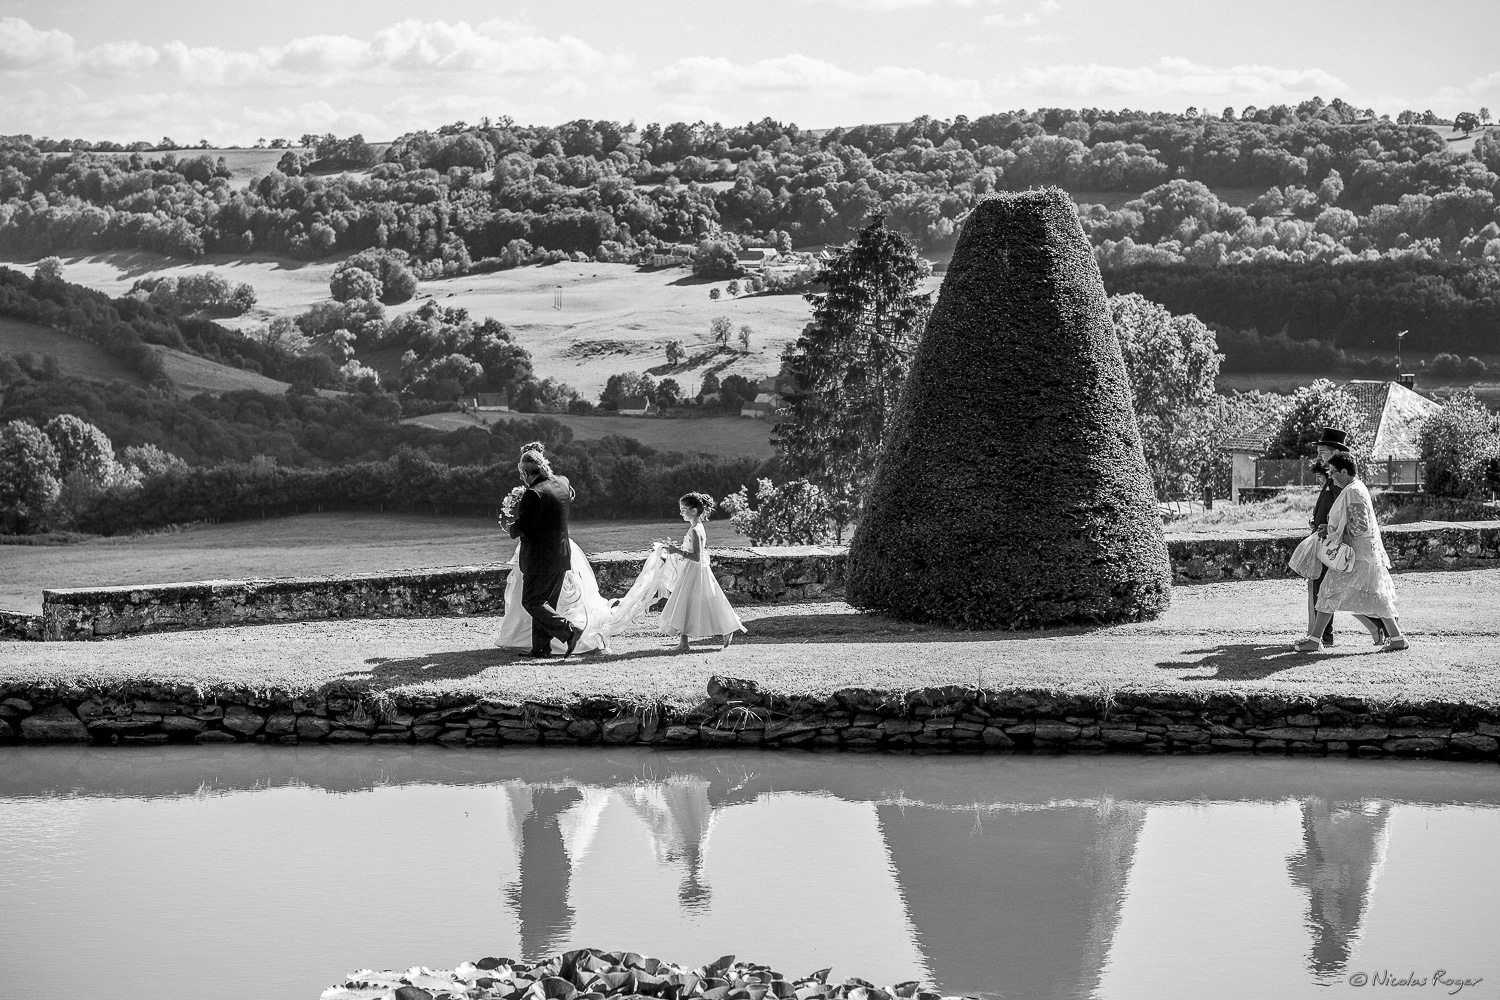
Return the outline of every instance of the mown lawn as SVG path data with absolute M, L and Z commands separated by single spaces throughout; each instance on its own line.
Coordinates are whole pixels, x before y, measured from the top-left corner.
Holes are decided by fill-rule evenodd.
M 1404 653 L 1380 654 L 1352 619 L 1340 618 L 1337 646 L 1322 655 L 1302 655 L 1288 648 L 1305 627 L 1303 589 L 1296 581 L 1256 581 L 1177 588 L 1169 613 L 1156 622 L 1023 633 L 963 632 L 860 614 L 840 601 L 743 607 L 748 632 L 726 652 L 707 641 L 677 655 L 650 624 L 618 639 L 614 653 L 537 662 L 491 647 L 495 617 L 318 622 L 161 634 L 102 642 L 0 643 L 0 679 L 113 684 L 133 678 L 200 685 L 304 690 L 335 681 L 354 681 L 387 691 L 428 691 L 504 700 L 570 703 L 586 696 L 689 707 L 700 702 L 712 674 L 756 680 L 765 691 L 787 696 L 824 695 L 847 686 L 899 691 L 944 685 L 997 689 L 1018 688 L 1102 698 L 1125 692 L 1232 692 L 1297 697 L 1354 696 L 1378 703 L 1436 701 L 1500 705 L 1500 569 L 1400 575 L 1398 582 L 1403 619 L 1414 646 Z

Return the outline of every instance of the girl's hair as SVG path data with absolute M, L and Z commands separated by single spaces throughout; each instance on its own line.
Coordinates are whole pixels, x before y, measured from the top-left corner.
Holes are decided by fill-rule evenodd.
M 550 465 L 542 452 L 529 449 L 520 456 L 519 464 L 523 467 L 534 472 L 538 472 L 545 476 L 551 476 L 552 472 Z
M 704 493 L 692 492 L 679 497 L 679 503 L 699 513 L 701 518 L 706 519 L 711 515 L 716 505 L 712 497 Z
M 1316 461 L 1311 464 L 1311 471 L 1316 475 L 1322 477 L 1328 477 L 1329 473 L 1328 467 L 1320 461 Z
M 522 454 L 529 452 L 535 452 L 539 455 L 545 456 L 545 447 L 543 443 L 539 441 L 535 441 L 523 445 L 521 449 Z
M 1350 476 L 1357 476 L 1357 465 L 1355 459 L 1347 453 L 1339 452 L 1329 458 L 1327 464 L 1330 468 L 1339 470 Z

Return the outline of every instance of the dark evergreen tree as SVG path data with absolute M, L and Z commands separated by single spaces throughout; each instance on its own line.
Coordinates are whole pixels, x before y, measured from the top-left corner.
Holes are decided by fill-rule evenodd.
M 885 227 L 883 217 L 876 215 L 851 243 L 818 274 L 827 292 L 805 296 L 813 304 L 813 318 L 785 359 L 795 387 L 785 396 L 785 410 L 776 428 L 776 442 L 790 476 L 807 478 L 830 495 L 839 533 L 856 514 L 906 376 L 910 357 L 930 310 L 930 294 L 917 291 L 929 271 L 909 239 Z
M 1131 392 L 1097 264 L 1065 192 L 1051 189 L 1004 196 L 981 203 L 965 223 L 931 319 L 918 348 L 851 546 L 847 590 L 851 604 L 909 619 L 940 621 L 967 628 L 1025 628 L 1152 618 L 1169 603 L 1171 578 L 1164 537 L 1131 403 Z

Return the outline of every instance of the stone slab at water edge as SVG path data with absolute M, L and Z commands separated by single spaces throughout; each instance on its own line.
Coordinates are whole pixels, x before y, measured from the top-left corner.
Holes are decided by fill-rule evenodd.
M 701 968 L 675 965 L 634 953 L 579 949 L 532 965 L 507 958 L 488 957 L 441 972 L 418 966 L 402 971 L 358 971 L 343 984 L 323 991 L 320 1000 L 574 1000 L 578 998 L 657 996 L 675 1000 L 844 1000 L 944 1000 L 939 993 L 914 981 L 893 985 L 883 991 L 862 979 L 850 978 L 841 983 L 828 983 L 830 969 L 823 969 L 796 980 L 787 980 L 767 966 L 735 961 L 732 954 Z
M 500 614 L 508 565 L 488 564 L 391 573 L 276 580 L 212 581 L 141 586 L 46 590 L 41 615 L 0 612 L 0 640 L 91 639 L 164 631 L 262 623 L 354 618 L 389 618 Z M 846 547 L 799 546 L 716 550 L 713 569 L 726 593 L 736 604 L 803 601 L 823 595 L 843 593 L 847 554 Z M 1167 545 L 1175 584 L 1288 577 L 1286 563 L 1302 535 L 1256 532 L 1222 533 L 1211 536 L 1167 534 Z M 1383 536 L 1396 571 L 1441 570 L 1500 564 L 1500 522 L 1422 522 L 1384 527 Z M 603 594 L 612 597 L 623 595 L 646 553 L 599 553 L 590 559 Z

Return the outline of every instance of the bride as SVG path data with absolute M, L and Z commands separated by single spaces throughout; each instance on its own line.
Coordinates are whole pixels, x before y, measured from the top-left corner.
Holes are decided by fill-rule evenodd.
M 574 652 L 610 651 L 610 639 L 625 628 L 642 622 L 655 601 L 669 594 L 681 567 L 681 560 L 669 557 L 660 544 L 655 545 L 641 572 L 624 598 L 612 602 L 601 596 L 594 573 L 581 548 L 570 539 L 570 564 L 556 608 L 558 614 L 584 631 Z M 496 647 L 530 650 L 532 642 L 532 618 L 521 606 L 523 578 L 519 565 L 519 542 L 511 558 L 504 598 L 504 612 L 495 641 Z M 543 443 L 533 442 L 522 447 L 522 452 L 534 451 L 545 456 Z M 568 487 L 570 501 L 574 494 L 566 478 L 553 472 L 552 477 Z M 554 639 L 551 646 L 555 654 L 566 652 L 563 643 Z

